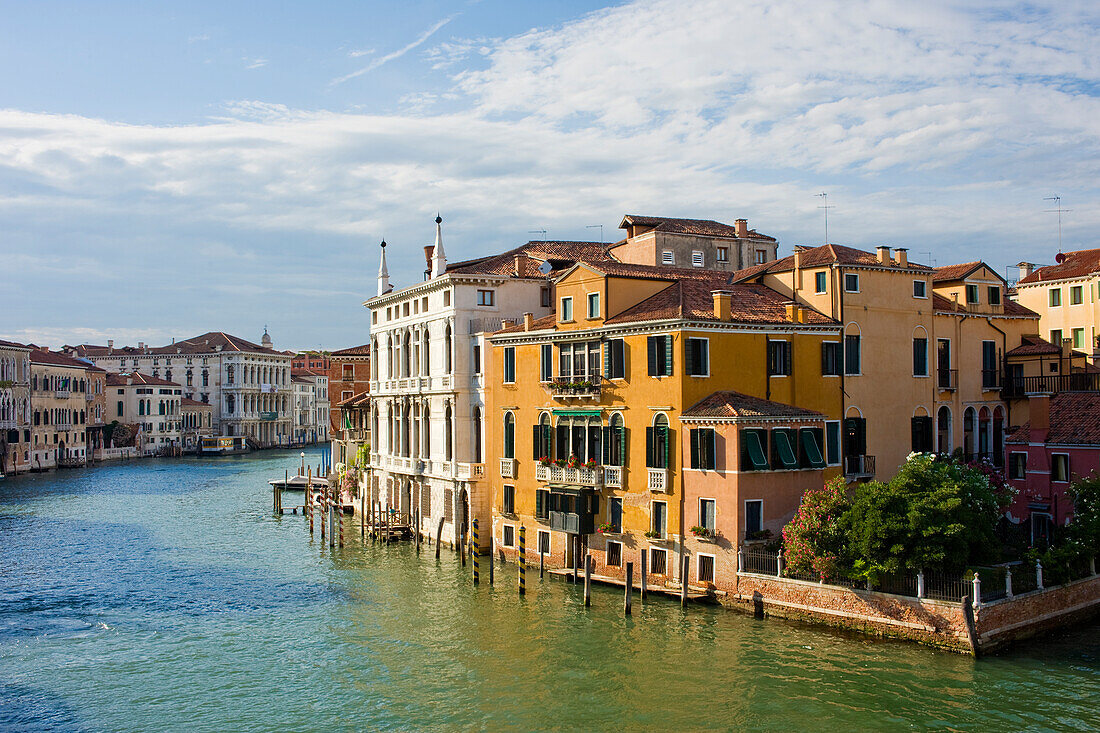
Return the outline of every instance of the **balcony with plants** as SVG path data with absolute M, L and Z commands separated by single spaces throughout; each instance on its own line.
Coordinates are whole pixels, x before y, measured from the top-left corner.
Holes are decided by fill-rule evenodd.
M 554 378 L 545 384 L 555 399 L 568 400 L 588 400 L 600 398 L 605 379 L 597 374 L 589 376 L 560 376 Z

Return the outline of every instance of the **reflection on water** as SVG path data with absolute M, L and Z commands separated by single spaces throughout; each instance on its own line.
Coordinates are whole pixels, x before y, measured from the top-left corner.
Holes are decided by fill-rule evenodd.
M 386 549 L 357 542 L 334 552 L 309 539 L 302 516 L 271 517 L 266 480 L 297 464 L 297 453 L 269 452 L 217 461 L 161 460 L 6 479 L 0 487 L 0 729 L 123 730 L 310 730 L 463 728 L 522 729 L 951 729 L 1089 728 L 1098 725 L 1094 702 L 1100 698 L 1100 624 L 1082 628 L 984 660 L 774 620 L 761 621 L 715 608 L 652 600 L 624 619 L 620 592 L 597 587 L 591 609 L 584 608 L 578 588 L 564 582 L 530 579 L 524 600 L 515 591 L 515 567 L 497 565 L 497 585 L 474 588 L 451 553 L 417 555 L 409 544 Z

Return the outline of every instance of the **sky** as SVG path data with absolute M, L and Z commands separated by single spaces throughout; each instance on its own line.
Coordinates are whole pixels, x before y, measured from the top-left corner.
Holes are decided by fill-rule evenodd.
M 448 258 L 456 260 L 508 249 L 533 238 L 618 240 L 624 213 L 749 221 L 750 226 L 780 239 L 780 254 L 825 241 L 821 192 L 828 193 L 829 241 L 869 249 L 880 244 L 909 247 L 911 260 L 934 265 L 983 259 L 1011 278 L 1017 261 L 1051 262 L 1060 247 L 1055 195 L 1062 197 L 1062 250 L 1096 247 L 1100 210 L 1100 3 L 732 0 L 644 0 L 622 3 L 407 0 L 403 2 L 0 2 L 0 338 L 39 343 L 154 343 L 220 330 L 258 341 L 266 325 L 277 348 L 341 348 L 367 342 L 368 318 L 361 302 L 375 293 L 380 239 L 386 238 L 391 278 L 397 288 L 419 282 L 439 211 Z

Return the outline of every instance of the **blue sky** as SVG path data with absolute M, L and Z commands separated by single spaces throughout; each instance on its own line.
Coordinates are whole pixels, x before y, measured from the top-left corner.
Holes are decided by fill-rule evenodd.
M 626 212 L 733 220 L 742 216 L 789 247 L 823 240 L 819 191 L 829 191 L 831 241 L 869 248 L 880 243 L 910 247 L 912 259 L 936 264 L 986 258 L 1000 270 L 1022 259 L 1050 261 L 1057 250 L 1056 218 L 1044 196 L 1063 195 L 1065 249 L 1095 246 L 1100 170 L 1100 11 L 1094 3 L 795 2 L 791 0 L 656 0 L 613 4 L 486 2 L 321 3 L 1 3 L 0 54 L 0 291 L 5 295 L 0 336 L 43 343 L 165 341 L 217 328 L 257 339 L 267 323 L 278 347 L 341 347 L 366 341 L 367 321 L 360 302 L 374 291 L 379 239 L 387 237 L 392 275 L 398 287 L 418 280 L 435 213 L 442 212 L 448 254 L 456 259 L 514 246 L 540 228 L 559 239 L 618 235 L 617 223 Z

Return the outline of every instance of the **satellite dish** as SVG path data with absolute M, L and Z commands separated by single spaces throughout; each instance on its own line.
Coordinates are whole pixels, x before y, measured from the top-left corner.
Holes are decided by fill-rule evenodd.
M 1066 257 L 1065 253 L 1060 252 L 1056 255 L 1055 260 L 1057 264 L 1061 264 L 1065 261 Z
M 543 275 L 547 275 L 554 269 L 550 262 L 545 261 L 540 264 L 538 269 Z

